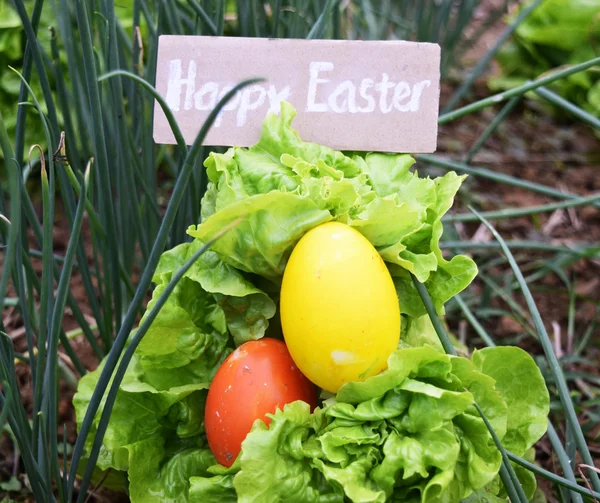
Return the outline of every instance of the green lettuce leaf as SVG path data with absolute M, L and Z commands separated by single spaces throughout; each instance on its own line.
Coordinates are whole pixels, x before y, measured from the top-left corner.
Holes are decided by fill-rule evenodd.
M 194 494 L 199 502 L 207 491 L 207 498 L 219 488 L 233 498 L 232 486 L 240 501 L 331 501 L 382 502 L 391 500 L 425 502 L 459 501 L 477 491 L 493 489 L 492 497 L 499 497 L 497 480 L 501 457 L 483 420 L 474 406 L 475 402 L 481 407 L 501 439 L 514 436 L 518 423 L 509 420 L 508 405 L 496 387 L 496 381 L 466 358 L 446 355 L 429 346 L 417 348 L 400 348 L 391 355 L 387 370 L 360 383 L 345 383 L 337 394 L 312 414 L 307 404 L 295 402 L 269 416 L 272 420 L 268 428 L 259 419 L 242 445 L 242 453 L 232 468 L 224 471 L 209 469 L 214 476 L 194 478 Z M 524 375 L 533 390 L 543 393 L 544 383 Z M 528 494 L 532 494 L 536 487 L 524 476 Z M 530 357 L 525 366 L 535 365 Z M 510 400 L 511 405 L 519 405 L 519 400 Z
M 372 153 L 348 156 L 323 146 L 301 140 L 291 124 L 296 112 L 287 102 L 282 102 L 279 116 L 271 113 L 265 118 L 259 143 L 249 148 L 232 148 L 223 154 L 211 153 L 205 164 L 210 181 L 203 203 L 206 207 L 201 223 L 190 227 L 187 233 L 201 241 L 205 241 L 220 229 L 241 217 L 245 220 L 212 246 L 221 261 L 238 270 L 257 275 L 278 285 L 293 247 L 306 232 L 317 225 L 333 220 L 345 223 L 357 229 L 375 246 L 388 265 L 395 281 L 402 312 L 413 317 L 423 316 L 425 310 L 411 280 L 410 273 L 426 284 L 437 310 L 443 314 L 443 304 L 467 286 L 478 272 L 474 262 L 466 256 L 458 256 L 446 261 L 438 245 L 443 230 L 441 219 L 452 205 L 456 193 L 465 177 L 451 172 L 437 179 L 423 178 L 411 169 L 415 161 L 410 155 Z
M 472 358 L 473 364 L 482 372 L 490 376 L 496 381 L 495 388 L 507 404 L 507 433 L 503 440 L 504 447 L 517 455 L 521 456 L 535 444 L 546 432 L 549 409 L 549 394 L 542 375 L 538 367 L 528 353 L 517 347 L 503 346 L 474 351 Z
M 246 217 L 243 221 L 214 244 L 213 248 L 225 262 L 237 269 L 276 280 L 282 276 L 288 258 L 293 247 L 305 232 L 316 226 L 332 219 L 330 213 L 319 209 L 312 200 L 290 193 L 275 191 L 266 194 L 255 195 L 231 204 L 208 218 L 202 224 L 188 228 L 188 234 L 201 240 L 207 240 L 218 231 L 241 217 Z
M 534 9 L 518 26 L 512 39 L 502 47 L 496 57 L 500 65 L 501 73 L 490 78 L 488 85 L 495 90 L 502 90 L 515 87 L 557 68 L 584 62 L 597 56 L 595 48 L 600 32 L 597 15 L 600 10 L 600 0 L 546 0 Z M 592 90 L 598 86 L 600 79 L 598 72 L 593 69 L 588 69 L 551 83 L 550 87 L 567 100 L 596 115 L 600 112 L 600 107 Z M 528 98 L 536 100 L 557 114 L 565 112 L 559 107 L 550 104 L 534 93 L 528 93 Z M 510 21 L 513 21 L 520 11 L 530 5 L 532 0 L 524 3 L 510 15 Z
M 193 295 L 179 295 L 181 302 L 193 302 L 188 311 L 193 315 L 196 325 L 202 328 L 207 326 L 221 333 L 226 333 L 228 329 L 237 345 L 249 340 L 255 340 L 263 337 L 271 318 L 275 315 L 276 305 L 269 295 L 252 284 L 240 271 L 223 261 L 215 251 L 209 250 L 200 257 L 187 272 L 182 280 L 190 282 L 197 293 Z M 154 276 L 154 282 L 158 285 L 166 285 L 170 281 L 172 274 L 193 256 L 203 245 L 202 240 L 196 239 L 194 241 L 180 245 L 166 252 L 162 256 Z M 165 306 L 149 331 L 151 334 L 164 312 L 169 311 Z M 169 303 L 177 303 L 179 284 L 175 292 L 169 298 Z M 206 308 L 202 310 L 201 299 L 208 299 Z M 159 332 L 155 336 L 159 338 L 165 336 Z M 148 333 L 144 339 L 148 339 Z

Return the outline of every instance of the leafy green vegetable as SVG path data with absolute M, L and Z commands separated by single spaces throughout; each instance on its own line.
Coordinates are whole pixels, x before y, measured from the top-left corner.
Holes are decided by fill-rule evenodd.
M 596 57 L 600 40 L 600 0 L 545 0 L 517 27 L 514 38 L 502 48 L 497 57 L 503 73 L 490 79 L 489 84 L 492 89 L 500 90 L 518 86 L 555 68 L 580 63 Z M 596 115 L 600 114 L 600 72 L 593 68 L 557 81 L 552 86 L 560 95 L 591 113 Z M 521 9 L 526 8 L 527 3 L 522 5 Z M 515 11 L 512 20 L 519 13 Z
M 445 260 L 438 245 L 442 232 L 441 217 L 447 212 L 464 177 L 451 172 L 438 179 L 422 178 L 410 170 L 415 160 L 408 155 L 370 154 L 348 156 L 323 146 L 302 141 L 291 127 L 295 112 L 291 105 L 282 102 L 280 116 L 269 114 L 264 122 L 260 142 L 249 148 L 232 148 L 223 154 L 211 153 L 205 163 L 211 184 L 202 202 L 204 210 L 202 224 L 189 227 L 188 234 L 204 241 L 216 231 L 243 215 L 247 215 L 246 220 L 214 245 L 214 249 L 223 261 L 235 268 L 264 277 L 278 285 L 293 247 L 304 233 L 315 226 L 331 220 L 341 221 L 355 228 L 370 240 L 390 267 L 401 301 L 401 312 L 414 317 L 424 315 L 426 311 L 410 279 L 409 272 L 425 283 L 438 310 L 443 313 L 443 304 L 469 284 L 477 273 L 475 263 L 468 257 L 458 256 L 449 261 Z
M 442 222 L 464 177 L 451 173 L 436 179 L 418 177 L 411 156 L 371 153 L 346 155 L 323 146 L 302 141 L 290 125 L 296 112 L 284 102 L 279 116 L 271 113 L 265 120 L 260 141 L 252 148 L 232 148 L 223 154 L 211 153 L 205 164 L 210 182 L 202 204 L 202 221 L 187 230 L 194 239 L 164 252 L 153 278 L 155 285 L 150 308 L 176 272 L 215 231 L 244 215 L 244 221 L 224 236 L 186 272 L 142 340 L 121 385 L 102 447 L 98 468 L 127 472 L 132 503 L 236 501 L 249 502 L 288 501 L 306 502 L 458 501 L 478 490 L 493 487 L 495 495 L 502 491 L 497 474 L 502 460 L 474 403 L 483 409 L 500 437 L 518 453 L 525 453 L 544 432 L 549 397 L 537 367 L 526 353 L 504 347 L 476 352 L 472 360 L 445 355 L 409 274 L 424 282 L 440 314 L 445 302 L 468 285 L 478 271 L 473 261 L 464 255 L 446 259 L 439 250 Z M 298 401 L 274 413 L 269 428 L 259 419 L 243 444 L 241 454 L 230 469 L 217 464 L 207 445 L 203 419 L 207 390 L 216 370 L 233 348 L 249 340 L 280 335 L 277 307 L 282 274 L 295 243 L 311 228 L 334 219 L 354 227 L 371 241 L 387 264 L 396 285 L 403 317 L 401 346 L 389 357 L 387 370 L 361 383 L 348 383 L 312 414 L 307 405 Z M 101 369 L 83 377 L 74 400 L 78 421 L 83 417 Z M 505 365 L 513 361 L 519 369 Z
M 540 396 L 528 417 L 547 414 L 549 399 L 539 371 L 524 385 L 522 374 L 508 380 L 510 401 L 505 401 L 493 378 L 477 369 L 475 364 L 462 357 L 452 357 L 426 347 L 397 349 L 390 357 L 388 370 L 361 383 L 346 383 L 335 397 L 311 414 L 308 405 L 296 401 L 273 414 L 270 427 L 258 420 L 242 445 L 242 452 L 238 462 L 224 475 L 194 479 L 193 501 L 204 501 L 204 490 L 209 493 L 229 479 L 226 485 L 228 492 L 233 486 L 241 502 L 283 501 L 344 501 L 345 497 L 355 502 L 383 502 L 393 497 L 399 501 L 458 501 L 494 482 L 502 459 L 473 403 L 479 404 L 502 439 L 514 434 L 513 423 L 509 420 L 508 405 L 523 410 L 528 405 L 529 393 L 534 389 Z M 528 449 L 544 432 L 533 427 L 521 437 Z M 504 347 L 486 350 L 487 358 L 498 361 L 507 357 Z M 535 363 L 523 352 L 511 354 L 527 367 Z M 531 496 L 536 488 L 530 484 Z

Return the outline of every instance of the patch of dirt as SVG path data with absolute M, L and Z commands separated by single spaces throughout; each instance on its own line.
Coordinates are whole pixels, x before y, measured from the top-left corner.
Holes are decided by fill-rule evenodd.
M 506 119 L 472 159 L 472 165 L 558 190 L 583 196 L 600 193 L 600 144 L 597 134 L 589 127 L 562 117 L 553 116 L 540 102 L 525 99 Z M 551 273 L 529 285 L 558 358 L 570 358 L 600 308 L 600 259 L 578 258 L 567 268 L 566 273 L 576 292 L 573 337 L 569 336 L 569 293 L 559 275 Z M 582 207 L 556 210 L 548 213 L 494 221 L 495 227 L 506 240 L 523 240 L 552 245 L 575 246 L 579 244 L 600 245 L 600 208 L 588 205 Z M 597 364 L 600 358 L 600 322 L 592 332 L 588 343 L 581 354 L 583 360 L 565 365 L 565 371 L 583 376 L 569 379 L 569 384 L 595 464 L 600 464 L 600 446 L 598 439 L 600 409 L 596 403 L 600 389 L 600 371 Z M 471 176 L 464 185 L 450 213 L 468 212 L 467 204 L 486 211 L 506 208 L 520 208 L 555 203 L 559 199 L 480 177 Z M 440 127 L 438 152 L 457 161 L 464 161 L 466 154 L 500 109 L 500 105 L 462 118 Z M 522 321 L 510 314 L 491 316 L 482 323 L 490 335 L 499 343 L 517 344 L 533 355 L 544 354 L 536 338 L 526 336 Z M 561 470 L 548 438 L 544 437 L 537 446 L 537 462 L 547 469 L 559 474 Z M 489 231 L 477 222 L 459 224 L 460 239 L 494 241 Z M 554 256 L 550 253 L 513 250 L 522 270 L 531 272 L 533 265 Z M 486 271 L 502 288 L 515 277 L 505 262 Z M 564 443 L 564 419 L 558 412 L 559 402 L 554 399 L 552 418 Z M 469 102 L 490 96 L 484 81 L 479 81 L 472 91 Z M 538 482 L 550 502 L 558 502 L 556 490 L 539 476 Z M 479 265 L 490 259 L 501 256 L 501 250 L 472 253 Z M 481 299 L 485 298 L 486 286 L 481 279 L 476 279 L 470 289 Z M 495 299 L 487 307 L 511 312 L 510 306 L 501 299 Z M 462 318 L 457 313 L 449 322 L 451 329 L 458 333 Z M 528 310 L 522 294 L 512 294 L 518 304 L 526 314 Z M 470 344 L 483 345 L 470 328 L 466 337 Z M 451 89 L 444 89 L 442 100 L 450 95 Z M 524 323 L 533 326 L 528 313 Z M 576 471 L 580 484 L 585 482 Z

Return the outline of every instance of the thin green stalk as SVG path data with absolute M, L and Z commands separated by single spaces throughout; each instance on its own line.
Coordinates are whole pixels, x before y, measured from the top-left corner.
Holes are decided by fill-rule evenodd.
M 511 464 L 506 451 L 503 447 L 499 438 L 480 406 L 475 402 L 474 404 L 490 433 L 494 442 L 502 457 L 502 466 L 500 471 L 500 475 L 511 502 L 514 503 L 519 502 L 524 503 L 528 503 L 528 499 L 526 496 L 518 478 Z
M 556 484 L 560 485 L 577 493 L 580 495 L 591 496 L 595 498 L 600 498 L 600 492 L 592 491 L 577 484 L 565 478 L 559 476 L 550 471 L 549 471 L 514 454 L 507 450 L 507 454 L 510 460 L 536 474 Z M 579 497 L 577 501 L 583 503 L 583 500 Z
M 600 306 L 598 306 L 593 317 L 584 334 L 576 348 L 574 352 L 575 355 L 579 356 L 587 346 L 590 340 L 596 329 L 600 315 Z
M 34 395 L 33 422 L 33 435 L 37 440 L 39 433 L 39 411 L 41 410 L 43 393 L 43 378 L 46 367 L 46 345 L 49 329 L 49 313 L 51 312 L 54 287 L 52 268 L 52 252 L 53 248 L 52 237 L 53 222 L 54 218 L 53 197 L 50 191 L 54 188 L 50 186 L 46 169 L 42 165 L 41 176 L 43 219 L 43 242 L 42 273 L 40 297 L 40 327 L 38 337 L 38 353 L 35 385 L 33 391 Z
M 580 260 L 580 256 L 561 252 L 551 261 L 555 266 L 565 268 Z M 529 283 L 535 282 L 545 277 L 550 267 L 544 265 L 535 272 L 526 277 L 526 281 Z M 588 249 L 585 256 L 594 256 L 600 248 L 593 246 Z
M 12 392 L 12 407 L 10 411 L 10 416 L 18 426 L 24 437 L 25 448 L 30 449 L 32 445 L 30 441 L 31 437 L 31 430 L 26 411 L 21 404 L 21 399 L 19 389 L 19 384 L 16 371 L 14 367 L 14 349 L 13 344 L 9 337 L 0 331 L 0 380 L 7 381 Z
M 592 194 L 592 195 L 571 200 L 544 205 L 540 205 L 521 208 L 510 208 L 492 211 L 480 212 L 480 214 L 489 220 L 494 220 L 533 215 L 541 213 L 552 212 L 557 210 L 592 204 L 600 201 L 600 194 Z M 478 220 L 476 216 L 468 213 L 450 215 L 444 218 L 443 221 L 452 222 L 469 222 Z
M 74 446 L 71 466 L 69 474 L 67 499 L 71 501 L 79 462 L 83 453 L 83 449 L 93 421 L 105 391 L 126 343 L 144 298 L 161 255 L 168 239 L 169 233 L 180 205 L 198 152 L 210 127 L 223 107 L 239 90 L 248 85 L 261 81 L 261 79 L 251 79 L 238 84 L 222 98 L 206 119 L 186 157 L 178 177 L 170 199 L 158 234 L 134 296 L 110 352 L 108 354 L 81 425 L 79 434 Z
M 150 33 L 150 37 L 153 39 L 157 39 L 158 35 L 157 30 L 153 22 L 153 17 L 150 11 L 146 1 L 141 1 L 140 4 L 141 10 L 146 20 L 147 25 Z
M 597 256 L 600 252 L 600 245 L 596 245 L 588 243 L 581 243 L 576 245 L 572 248 L 565 246 L 554 245 L 525 240 L 513 240 L 505 242 L 510 249 L 517 250 L 523 249 L 547 252 L 572 254 L 581 257 L 592 257 Z M 493 242 L 476 242 L 466 240 L 462 241 L 444 241 L 440 242 L 440 249 L 446 249 L 495 250 L 501 248 L 500 244 Z
M 499 50 L 518 27 L 540 4 L 544 0 L 535 0 L 520 12 L 516 19 L 508 26 L 503 31 L 494 44 L 478 62 L 473 70 L 454 93 L 442 111 L 442 113 L 446 113 L 453 109 L 467 93 L 475 81 L 488 65 L 495 56 Z
M 139 202 L 141 207 L 143 202 L 146 204 L 149 211 L 145 211 L 148 216 L 155 216 L 157 221 L 161 219 L 162 215 L 157 203 L 155 191 L 151 191 L 144 176 L 143 169 L 141 165 L 141 162 L 136 151 L 137 147 L 134 139 L 130 132 L 128 132 L 128 136 L 131 159 L 133 162 L 133 172 L 136 184 L 140 184 L 139 185 L 145 198 Z
M 57 37 L 55 28 L 51 27 L 51 47 L 59 106 L 62 114 L 66 136 L 69 137 L 69 145 L 66 146 L 67 157 L 77 166 L 81 165 L 80 151 L 77 147 L 77 141 L 82 136 L 77 134 L 71 113 L 71 102 L 68 97 L 68 93 L 62 69 Z M 61 142 L 65 133 L 64 133 L 61 133 Z M 71 146 L 71 142 L 75 142 L 75 147 Z
M 99 191 L 100 205 L 107 229 L 107 237 L 109 244 L 104 266 L 107 318 L 105 325 L 108 329 L 112 324 L 113 315 L 117 318 L 117 325 L 120 325 L 121 299 L 121 287 L 118 274 L 120 259 L 120 241 L 117 231 L 115 215 L 111 197 L 109 191 L 112 186 L 107 150 L 106 139 L 104 135 L 104 122 L 93 49 L 87 10 L 87 2 L 83 0 L 76 0 L 75 7 L 77 22 L 82 50 L 87 92 L 93 119 L 91 125 L 94 140 L 95 154 L 100 183 L 103 190 Z
M 258 24 L 258 18 L 256 6 L 256 0 L 246 0 L 247 4 L 248 4 L 248 8 L 250 23 L 252 30 L 252 36 L 256 37 L 260 36 L 260 30 Z
M 544 87 L 540 87 L 536 89 L 536 93 L 551 103 L 560 107 L 577 118 L 596 129 L 600 129 L 600 119 L 579 107 L 552 91 Z
M 104 244 L 107 244 L 107 236 L 88 194 L 86 201 L 86 211 L 90 220 L 92 229 L 98 236 Z M 66 174 L 77 196 L 80 197 L 81 193 L 81 185 L 70 165 L 66 164 L 64 166 Z M 125 286 L 128 293 L 133 292 L 133 286 L 130 278 L 125 268 L 124 264 L 120 260 L 119 267 L 119 274 L 121 280 Z M 98 270 L 96 267 L 96 276 L 98 277 Z
M 411 277 L 418 293 L 422 300 L 428 313 L 435 330 L 446 353 L 456 356 L 457 353 L 439 317 L 436 312 L 430 297 L 424 284 L 418 281 L 416 277 L 411 274 Z
M 61 329 L 59 333 L 59 341 L 63 346 L 66 354 L 72 362 L 77 372 L 83 377 L 87 372 L 85 368 L 78 355 L 73 348 L 70 341 L 67 337 L 63 329 Z
M 486 345 L 490 347 L 495 347 L 496 345 L 487 332 L 479 322 L 461 296 L 458 293 L 454 298 L 454 299 L 473 328 Z
M 132 42 L 131 46 L 127 45 L 124 47 L 131 47 L 132 71 L 139 76 L 143 73 L 143 42 L 141 39 L 141 6 L 142 0 L 133 0 L 133 16 Z M 139 95 L 139 90 L 134 82 L 129 82 L 128 99 L 131 115 L 131 117 L 138 117 L 142 106 L 142 101 Z M 137 124 L 134 127 L 137 133 Z
M 436 155 L 420 154 L 416 156 L 417 160 L 440 167 L 492 180 L 501 183 L 562 199 L 580 199 L 581 196 L 551 188 L 547 186 L 524 180 L 502 173 L 481 167 L 468 166 L 467 164 L 442 158 Z M 592 203 L 594 207 L 600 207 L 600 203 Z
M 91 169 L 91 164 L 88 164 L 85 175 L 82 190 L 82 196 L 79 201 L 65 257 L 65 261 L 58 284 L 54 306 L 51 318 L 51 327 L 48 340 L 48 362 L 46 367 L 44 400 L 49 429 L 51 434 L 50 443 L 51 458 L 54 470 L 58 477 L 56 481 L 60 493 L 62 493 L 62 486 L 59 468 L 56 464 L 58 459 L 58 447 L 56 433 L 58 429 L 58 376 L 57 378 L 59 333 L 61 329 L 67 293 L 76 251 L 82 224 Z
M 514 316 L 528 334 L 534 338 L 537 338 L 536 333 L 528 316 L 526 311 L 510 294 L 511 289 L 509 287 L 508 292 L 497 283 L 489 276 L 481 276 L 481 280 L 486 284 L 489 285 L 494 294 L 498 296 L 507 304 Z
M 33 42 L 30 44 L 32 57 L 36 67 L 38 77 L 42 90 L 48 112 L 50 136 L 49 146 L 58 140 L 58 119 L 51 88 L 39 45 L 37 42 L 37 37 L 23 1 L 24 0 L 15 0 L 14 5 L 21 19 L 22 25 L 28 40 Z M 29 89 L 30 94 L 32 89 Z
M 7 174 L 10 197 L 10 214 L 11 224 L 8 233 L 7 246 L 0 281 L 0 313 L 3 309 L 9 279 L 11 275 L 16 253 L 16 246 L 19 232 L 21 225 L 20 219 L 21 211 L 21 205 L 19 185 L 19 168 L 14 158 L 14 154 L 10 143 L 1 111 L 0 112 L 0 147 L 3 152 Z
M 2 403 L 2 409 L 0 412 L 0 431 L 4 425 L 6 421 L 8 416 L 8 412 L 11 406 L 10 399 L 11 399 L 9 383 L 5 382 L 0 382 L 2 386 L 6 393 L 6 397 L 2 395 L 2 391 L 0 388 L 0 396 L 4 397 Z
M 63 461 L 62 474 L 68 474 L 68 470 L 67 439 L 67 430 L 66 423 L 63 423 L 63 440 L 62 449 Z M 65 476 L 62 479 L 62 486 L 63 494 L 66 494 L 67 490 L 66 481 L 67 483 Z M 78 388 L 76 384 L 75 389 Z
M 340 8 L 340 0 L 334 9 L 333 13 L 332 30 L 332 39 L 338 40 L 344 38 L 342 34 L 342 12 Z
M 552 423 L 548 421 L 547 435 L 552 445 L 557 456 L 564 475 L 574 483 L 576 480 L 575 475 L 572 468 L 571 461 Z M 576 503 L 583 503 L 581 496 L 578 494 L 571 493 L 572 500 Z
M 187 151 L 187 147 L 186 142 L 180 128 L 174 115 L 166 101 L 150 83 L 138 76 L 130 72 L 122 70 L 114 70 L 97 78 L 99 82 L 118 76 L 126 77 L 137 83 L 153 97 L 159 104 L 167 120 L 175 138 L 178 147 L 181 154 L 185 155 Z
M 504 106 L 494 117 L 492 121 L 488 124 L 483 132 L 470 149 L 465 157 L 465 163 L 470 164 L 474 156 L 478 152 L 488 139 L 496 130 L 499 126 L 520 101 L 522 97 L 518 96 L 508 100 Z
M 236 0 L 236 7 L 237 19 L 239 35 L 242 37 L 247 37 L 251 36 L 249 28 L 249 8 L 247 0 Z
M 32 452 L 31 431 L 27 417 L 22 406 L 14 365 L 14 349 L 8 336 L 0 331 L 0 380 L 7 382 L 8 386 L 3 387 L 5 392 L 11 392 L 11 408 L 6 407 L 6 399 L 0 392 L 0 407 L 8 409 L 8 423 L 16 439 L 20 449 L 22 459 L 31 484 L 31 488 L 36 501 L 45 501 L 48 494 L 52 494 L 49 488 L 49 481 L 44 478 Z
M 509 99 L 513 97 L 522 95 L 528 92 L 551 83 L 555 81 L 586 70 L 596 65 L 600 64 L 600 56 L 587 61 L 550 74 L 542 78 L 527 83 L 520 86 L 489 97 L 470 104 L 450 112 L 441 114 L 438 119 L 438 124 L 445 124 L 461 117 Z
M 481 221 L 501 244 L 503 250 L 519 284 L 530 312 L 543 349 L 549 364 L 550 370 L 555 380 L 557 389 L 569 426 L 573 431 L 579 452 L 585 464 L 594 466 L 594 462 L 589 450 L 586 440 L 578 420 L 565 378 L 540 314 L 523 275 L 510 250 L 500 235 L 490 223 L 475 210 L 471 208 L 474 213 L 479 216 Z M 600 479 L 595 471 L 588 470 L 593 487 L 596 491 L 600 491 Z
M 41 470 L 49 484 L 52 485 L 52 478 L 51 469 L 52 461 L 50 458 L 50 454 L 48 450 L 48 438 L 47 425 L 44 419 L 43 413 L 39 411 L 40 436 L 38 444 L 39 457 L 38 462 L 43 458 L 43 463 L 40 463 Z M 49 496 L 50 501 L 54 501 L 54 497 L 51 492 L 44 500 L 45 502 Z
M 279 22 L 281 10 L 281 0 L 274 0 L 274 5 L 272 5 L 272 13 L 273 19 L 272 17 L 271 37 L 273 38 L 277 37 L 278 30 L 279 26 Z
M 576 445 L 574 439 L 573 430 L 567 427 L 565 437 L 565 450 L 567 457 L 570 461 L 571 470 L 575 469 Z M 561 487 L 560 489 L 564 496 L 567 500 L 571 499 L 568 491 Z
M 183 27 L 179 16 L 174 4 L 170 2 L 163 2 L 165 16 L 164 20 L 168 29 L 170 33 L 176 33 L 180 34 L 183 33 Z
M 331 14 L 332 9 L 336 4 L 338 0 L 327 0 L 320 15 L 319 16 L 316 22 L 312 27 L 306 37 L 308 39 L 317 39 L 322 37 L 324 33 L 325 29 L 327 25 L 327 19 Z
M 23 321 L 28 352 L 31 356 L 30 368 L 32 375 L 32 382 L 36 382 L 36 360 L 34 354 L 34 330 L 32 320 L 35 316 L 30 303 L 27 298 L 27 289 L 25 277 L 25 273 L 23 263 L 23 245 L 22 240 L 17 239 L 16 264 L 16 270 L 14 276 L 14 282 L 16 286 L 20 306 L 21 317 Z M 29 291 L 30 297 L 33 297 L 33 293 Z
M 210 35 L 218 35 L 219 31 L 211 18 L 200 4 L 194 0 L 187 0 L 187 2 L 194 11 L 199 17 L 202 21 L 204 25 L 209 29 Z
M 86 209 L 91 225 L 99 234 L 106 241 L 106 233 L 102 225 L 95 209 L 88 198 L 86 201 Z M 69 163 L 64 163 L 63 167 L 69 181 L 77 197 L 80 197 L 81 191 L 81 186 Z
M 223 36 L 224 32 L 225 17 L 226 9 L 226 0 L 218 0 L 217 5 L 215 11 L 216 35 L 219 36 Z
M 25 136 L 25 130 L 27 114 L 27 108 L 20 105 L 17 109 L 17 119 L 15 135 L 15 144 L 16 160 L 19 165 L 23 164 Z M 27 39 L 23 58 L 22 73 L 26 81 L 30 81 L 32 66 L 32 52 L 31 45 L 37 43 L 37 39 L 34 41 Z M 36 0 L 32 11 L 31 24 L 33 32 L 37 34 L 43 6 L 44 0 Z M 24 103 L 27 99 L 28 89 L 22 82 L 19 90 L 18 103 Z
M 71 85 L 70 92 L 70 97 L 73 104 L 77 126 L 76 131 L 85 133 L 77 135 L 81 144 L 82 152 L 90 152 L 92 149 L 93 136 L 91 132 L 91 117 L 87 100 L 87 93 L 85 88 L 85 84 L 83 64 L 83 58 L 80 44 L 72 43 L 64 44 L 64 49 L 67 56 L 67 67 L 69 74 L 69 78 Z M 76 40 L 77 35 L 72 20 L 72 7 L 73 3 L 69 0 L 58 0 L 59 4 L 57 5 L 56 0 L 52 0 L 55 16 L 57 18 L 62 40 Z M 64 14 L 69 12 L 69 16 Z M 82 166 L 81 163 L 76 166 Z

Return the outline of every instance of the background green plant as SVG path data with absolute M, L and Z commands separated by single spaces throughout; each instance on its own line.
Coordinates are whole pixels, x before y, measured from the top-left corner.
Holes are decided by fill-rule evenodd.
M 497 58 L 501 68 L 501 74 L 493 77 L 489 81 L 490 89 L 497 90 L 510 89 L 557 67 L 580 63 L 600 55 L 600 0 L 547 0 L 516 28 L 515 36 L 498 53 Z M 596 116 L 600 116 L 600 72 L 596 69 L 592 68 L 556 82 L 551 88 L 561 96 Z M 512 19 L 519 13 L 515 9 Z M 559 112 L 561 107 L 555 108 Z
M 87 370 L 74 347 L 73 337 L 81 335 L 98 359 L 109 355 L 113 369 L 142 310 L 160 252 L 186 239 L 185 228 L 199 219 L 199 202 L 207 183 L 201 164 L 209 152 L 200 137 L 194 146 L 156 146 L 152 140 L 152 88 L 139 82 L 154 83 L 158 35 L 168 33 L 325 38 L 399 38 L 441 42 L 446 76 L 464 52 L 504 10 L 494 10 L 479 32 L 467 39 L 463 34 L 480 2 L 424 2 L 301 0 L 242 1 L 196 0 L 178 1 L 140 0 L 121 2 L 74 0 L 3 1 L 0 5 L 0 94 L 0 148 L 3 158 L 0 192 L 0 233 L 2 237 L 2 273 L 0 281 L 0 305 L 17 307 L 25 328 L 27 352 L 15 354 L 10 336 L 0 335 L 0 426 L 8 428 L 21 456 L 20 463 L 36 501 L 69 501 L 72 493 L 82 501 L 87 497 L 86 483 L 76 479 L 77 466 L 60 453 L 72 451 L 78 461 L 85 438 L 85 428 L 76 445 L 67 447 L 63 425 L 58 424 L 58 382 L 73 386 Z M 448 318 L 465 317 L 479 338 L 468 343 L 496 344 L 481 322 L 491 314 L 490 301 L 499 296 L 509 305 L 508 315 L 522 321 L 527 334 L 539 341 L 545 354 L 538 359 L 556 404 L 553 420 L 563 439 L 550 424 L 548 437 L 560 463 L 560 476 L 505 453 L 514 462 L 560 486 L 563 501 L 583 501 L 581 494 L 591 494 L 573 461 L 577 451 L 585 463 L 594 464 L 575 414 L 586 398 L 570 399 L 569 388 L 577 378 L 591 382 L 589 376 L 562 371 L 571 359 L 557 360 L 529 292 L 541 279 L 554 274 L 564 279 L 572 299 L 568 310 L 572 321 L 579 302 L 567 270 L 580 257 L 599 257 L 598 243 L 584 243 L 573 249 L 527 241 L 505 241 L 500 237 L 484 246 L 460 239 L 455 225 L 472 219 L 483 221 L 537 214 L 566 206 L 600 205 L 599 199 L 583 197 L 471 165 L 475 154 L 526 92 L 534 92 L 597 129 L 599 120 L 575 103 L 560 101 L 546 86 L 572 79 L 586 71 L 597 71 L 600 58 L 584 59 L 536 80 L 537 73 L 527 76 L 530 81 L 501 94 L 454 109 L 495 52 L 495 46 L 466 79 L 440 118 L 441 125 L 501 103 L 500 112 L 473 144 L 463 161 L 450 160 L 438 154 L 418 156 L 420 171 L 451 170 L 540 193 L 563 201 L 553 205 L 483 214 L 465 213 L 447 217 L 443 246 L 457 252 L 476 252 L 486 289 L 483 297 L 468 289 L 447 306 Z M 32 369 L 33 411 L 24 409 L 16 368 L 24 363 Z M 58 217 L 67 220 L 71 237 L 65 254 L 53 252 L 53 227 Z M 592 337 L 598 320 L 593 319 L 585 326 L 570 325 L 578 358 Z M 69 290 L 74 271 L 86 291 L 85 307 Z M 444 325 L 431 311 L 431 317 L 448 353 L 454 351 Z M 80 328 L 67 334 L 61 322 L 68 307 Z M 549 253 L 546 262 L 529 263 L 526 253 L 541 249 Z M 583 471 L 598 496 L 600 481 L 594 471 Z M 515 301 L 519 288 L 527 297 L 527 310 Z M 72 360 L 76 374 L 59 357 L 62 352 Z M 518 500 L 518 483 L 506 465 L 506 480 L 513 479 Z M 528 17 L 514 19 L 507 36 Z M 504 266 L 501 278 L 492 272 L 493 264 Z M 106 378 L 98 388 L 98 400 L 109 384 Z M 427 306 L 428 292 L 417 285 Z M 41 275 L 33 265 L 41 257 Z M 14 65 L 22 77 L 6 68 Z M 43 147 L 29 152 L 34 143 Z

